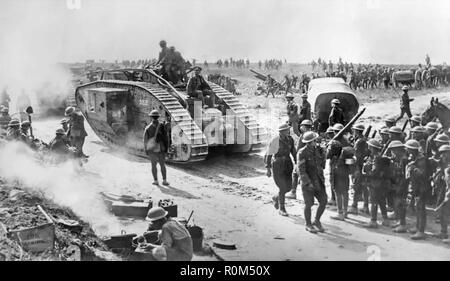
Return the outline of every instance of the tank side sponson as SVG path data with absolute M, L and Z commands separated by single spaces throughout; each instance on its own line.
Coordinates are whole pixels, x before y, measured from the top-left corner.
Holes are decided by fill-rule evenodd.
M 169 162 L 185 162 L 200 161 L 205 159 L 208 153 L 208 147 L 206 139 L 189 114 L 174 97 L 169 94 L 166 90 L 159 86 L 147 83 L 112 80 L 100 81 L 87 84 L 77 89 L 77 96 L 84 90 L 98 88 L 103 88 L 124 89 L 128 90 L 132 97 L 132 103 L 129 107 L 132 117 L 127 139 L 124 141 L 117 141 L 118 139 L 114 132 L 106 122 L 99 122 L 97 118 L 89 118 L 89 111 L 86 109 L 82 111 L 95 133 L 107 144 L 120 149 L 126 149 L 129 153 L 137 155 L 142 157 L 146 157 L 142 140 L 143 131 L 150 121 L 148 114 L 151 110 L 155 109 L 159 111 L 161 116 L 160 121 L 170 121 L 171 127 L 171 146 L 167 157 Z M 78 105 L 80 103 L 77 97 Z

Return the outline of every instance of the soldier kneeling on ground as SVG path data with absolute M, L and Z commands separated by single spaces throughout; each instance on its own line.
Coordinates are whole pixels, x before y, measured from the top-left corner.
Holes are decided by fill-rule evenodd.
M 66 139 L 65 138 L 65 134 L 64 129 L 60 128 L 58 129 L 57 129 L 55 133 L 56 135 L 54 139 L 50 142 L 49 147 L 51 152 L 54 153 L 54 162 L 59 163 L 60 163 L 72 158 L 75 158 L 76 154 L 77 153 L 76 148 L 72 147 L 69 146 Z

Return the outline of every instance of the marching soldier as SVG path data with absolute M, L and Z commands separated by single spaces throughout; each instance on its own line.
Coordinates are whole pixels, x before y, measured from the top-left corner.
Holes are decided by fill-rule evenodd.
M 287 124 L 283 124 L 278 128 L 279 134 L 273 138 L 268 145 L 266 154 L 264 158 L 267 171 L 267 176 L 271 177 L 273 171 L 273 178 L 279 190 L 278 194 L 272 197 L 276 209 L 279 209 L 279 214 L 283 216 L 288 216 L 285 207 L 285 194 L 290 190 L 292 186 L 293 164 L 290 155 L 294 156 L 294 162 L 297 163 L 296 153 L 293 139 L 290 135 L 290 126 Z
M 439 197 L 439 199 L 436 210 L 438 214 L 441 226 L 441 230 L 437 237 L 444 240 L 448 238 L 448 223 L 450 215 L 450 145 L 446 145 L 442 145 L 439 149 L 441 156 L 440 164 L 438 170 L 435 174 L 433 178 L 434 182 L 442 192 Z
M 348 146 L 345 140 L 342 136 L 331 141 L 328 146 L 326 153 L 326 159 L 330 159 L 329 164 L 330 178 L 329 176 L 331 191 L 332 195 L 328 205 L 336 205 L 335 184 L 335 178 L 336 166 L 338 158 L 344 146 Z M 343 125 L 338 123 L 332 127 L 335 135 L 343 129 Z
M 369 213 L 369 192 L 367 188 L 365 176 L 362 173 L 362 169 L 365 157 L 369 155 L 368 147 L 366 139 L 363 134 L 365 128 L 363 124 L 360 124 L 353 126 L 353 133 L 354 143 L 353 147 L 355 151 L 356 162 L 355 165 L 355 170 L 353 176 L 353 187 L 354 191 L 353 196 L 353 202 L 351 208 L 349 209 L 349 213 L 358 214 L 358 202 L 361 197 L 364 201 L 364 205 L 363 209 L 365 213 Z
M 305 133 L 311 131 L 312 129 L 313 124 L 312 124 L 311 120 L 303 120 L 300 125 L 300 132 L 299 139 L 297 144 L 296 151 L 298 151 L 306 145 L 302 141 L 303 137 Z M 296 166 L 295 165 L 292 179 L 293 179 L 292 183 L 292 187 L 291 191 L 287 192 L 285 197 L 291 199 L 296 199 L 296 192 L 299 178 L 298 173 L 298 166 Z
M 306 223 L 306 230 L 312 233 L 323 232 L 325 231 L 320 222 L 320 219 L 325 209 L 327 201 L 327 197 L 325 189 L 325 180 L 323 171 L 325 167 L 325 154 L 323 149 L 315 143 L 319 135 L 314 132 L 307 132 L 303 137 L 302 142 L 306 144 L 298 153 L 297 158 L 298 168 L 304 201 L 305 202 L 304 215 Z M 311 208 L 314 203 L 314 197 L 320 202 L 316 212 L 315 221 L 311 223 Z
M 367 227 L 372 228 L 378 228 L 377 218 L 378 207 L 379 205 L 383 219 L 382 226 L 389 226 L 386 205 L 386 184 L 390 179 L 389 166 L 389 162 L 387 158 L 383 158 L 381 154 L 382 146 L 376 139 L 372 139 L 368 141 L 368 147 L 370 152 L 370 156 L 368 156 L 363 165 L 362 173 L 366 175 L 368 179 L 371 203 L 371 207 L 370 211 L 371 215 L 371 220 Z
M 405 178 L 405 171 L 408 160 L 407 156 L 406 151 L 403 144 L 398 140 L 392 140 L 389 145 L 389 150 L 391 151 L 392 171 L 392 175 L 391 182 L 394 192 L 394 205 L 395 217 L 399 220 L 393 231 L 399 233 L 403 233 L 407 231 L 406 224 L 406 201 L 408 190 L 408 183 Z
M 426 201 L 427 188 L 426 159 L 420 151 L 420 145 L 418 141 L 413 139 L 414 140 L 408 140 L 405 144 L 408 154 L 408 163 L 406 167 L 406 175 L 405 177 L 408 182 L 408 190 L 415 199 L 416 205 L 416 218 L 417 216 L 416 229 L 411 230 L 412 233 L 416 233 L 410 239 L 416 240 L 425 239 L 426 215 L 426 211 L 425 207 Z
M 339 123 L 345 125 L 345 119 L 343 110 L 339 107 L 340 103 L 339 99 L 333 99 L 331 102 L 332 109 L 331 110 L 329 118 L 329 126 L 333 126 L 337 123 Z
M 413 98 L 409 98 L 408 91 L 410 89 L 406 85 L 402 87 L 403 93 L 401 97 L 400 104 L 400 108 L 401 112 L 399 117 L 396 120 L 397 123 L 400 119 L 402 119 L 405 113 L 407 114 L 408 118 L 411 118 L 412 116 L 410 108 L 410 102 L 415 100 Z
M 392 126 L 388 131 L 389 136 L 389 140 L 386 144 L 385 143 L 383 156 L 385 156 L 390 157 L 392 153 L 390 149 L 390 143 L 394 141 L 398 141 L 402 143 L 404 142 L 404 135 L 402 131 L 399 127 L 395 126 Z M 395 209 L 395 190 L 393 186 L 389 185 L 389 186 L 388 190 L 386 194 L 387 204 L 387 208 L 388 212 L 393 212 Z M 393 213 L 395 214 L 390 214 L 388 217 L 391 219 L 397 219 L 397 213 Z
M 427 158 L 431 157 L 433 156 L 433 152 L 437 152 L 436 144 L 434 140 L 439 132 L 438 131 L 438 124 L 435 122 L 430 122 L 425 125 L 426 132 L 428 136 L 426 140 L 425 150 L 424 153 Z
M 74 107 L 68 107 L 65 111 L 65 116 L 69 118 L 69 130 L 68 137 L 71 143 L 77 150 L 80 156 L 88 158 L 89 157 L 83 153 L 83 147 L 87 133 L 84 126 L 84 118 L 81 113 L 76 111 Z
M 294 102 L 294 96 L 291 92 L 286 95 L 287 105 L 288 124 L 293 127 L 294 133 L 298 136 L 300 135 L 299 128 L 299 126 L 298 105 Z
M 305 93 L 301 95 L 302 100 L 302 104 L 300 106 L 300 114 L 299 112 L 300 118 L 300 122 L 306 119 L 312 120 L 311 119 L 311 104 L 307 101 L 308 95 Z
M 390 128 L 396 125 L 396 119 L 392 117 L 389 117 L 384 120 L 385 122 L 385 126 L 388 128 Z
M 423 154 L 425 152 L 426 148 L 426 130 L 424 127 L 420 126 L 415 126 L 415 127 L 411 129 L 411 139 L 414 140 L 418 141 L 420 145 L 420 152 Z

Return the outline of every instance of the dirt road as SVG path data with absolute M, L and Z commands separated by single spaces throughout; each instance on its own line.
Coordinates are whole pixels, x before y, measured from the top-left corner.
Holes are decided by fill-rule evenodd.
M 203 228 L 206 241 L 218 238 L 232 241 L 237 244 L 237 251 L 217 251 L 225 260 L 365 260 L 370 259 L 395 260 L 450 260 L 450 247 L 431 237 L 425 241 L 412 242 L 407 234 L 395 234 L 388 228 L 382 227 L 377 230 L 370 230 L 362 227 L 361 223 L 370 221 L 367 216 L 351 216 L 347 222 L 335 222 L 328 217 L 335 214 L 335 210 L 329 207 L 325 212 L 322 220 L 327 233 L 314 235 L 304 230 L 303 205 L 301 200 L 289 200 L 287 208 L 290 217 L 280 217 L 269 200 L 276 189 L 272 178 L 266 178 L 261 154 L 225 156 L 218 150 L 205 161 L 187 165 L 169 165 L 168 170 L 169 187 L 151 185 L 150 164 L 144 159 L 136 158 L 114 152 L 100 141 L 89 127 L 84 152 L 91 156 L 79 177 L 88 182 L 95 193 L 103 191 L 146 197 L 150 196 L 154 199 L 172 198 L 179 206 L 179 215 L 185 217 L 194 209 L 194 222 Z M 370 121 L 378 127 L 381 117 L 398 114 L 398 101 L 367 104 L 367 110 L 362 120 L 366 122 Z M 38 120 L 33 123 L 35 135 L 47 141 L 51 139 L 52 133 L 59 125 L 59 120 L 55 119 Z M 143 221 L 119 220 L 128 233 L 135 232 L 140 233 L 145 230 L 147 224 Z M 413 113 L 421 111 L 426 107 L 431 96 L 420 96 L 412 104 Z M 261 121 L 273 129 L 279 125 L 279 114 L 274 112 Z M 98 227 L 102 222 L 93 223 L 94 231 L 108 234 L 108 226 Z M 434 218 L 430 216 L 428 230 L 438 231 L 438 227 L 434 222 Z M 448 104 L 448 93 L 433 94 L 438 97 Z M 111 217 L 96 217 L 83 218 L 87 220 L 111 220 Z M 411 216 L 407 222 L 412 225 L 414 221 Z M 86 200 L 81 196 L 72 200 Z M 74 209 L 76 214 L 81 210 Z

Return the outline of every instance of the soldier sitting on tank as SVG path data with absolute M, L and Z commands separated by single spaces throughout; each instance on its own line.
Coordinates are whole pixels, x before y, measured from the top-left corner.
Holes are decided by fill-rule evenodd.
M 199 99 L 203 100 L 202 101 L 202 106 L 205 107 L 205 101 L 204 97 L 209 95 L 210 99 L 210 102 L 209 107 L 215 107 L 215 94 L 209 86 L 201 74 L 201 72 L 202 68 L 196 66 L 195 71 L 195 75 L 190 78 L 187 85 L 187 94 L 191 97 Z

